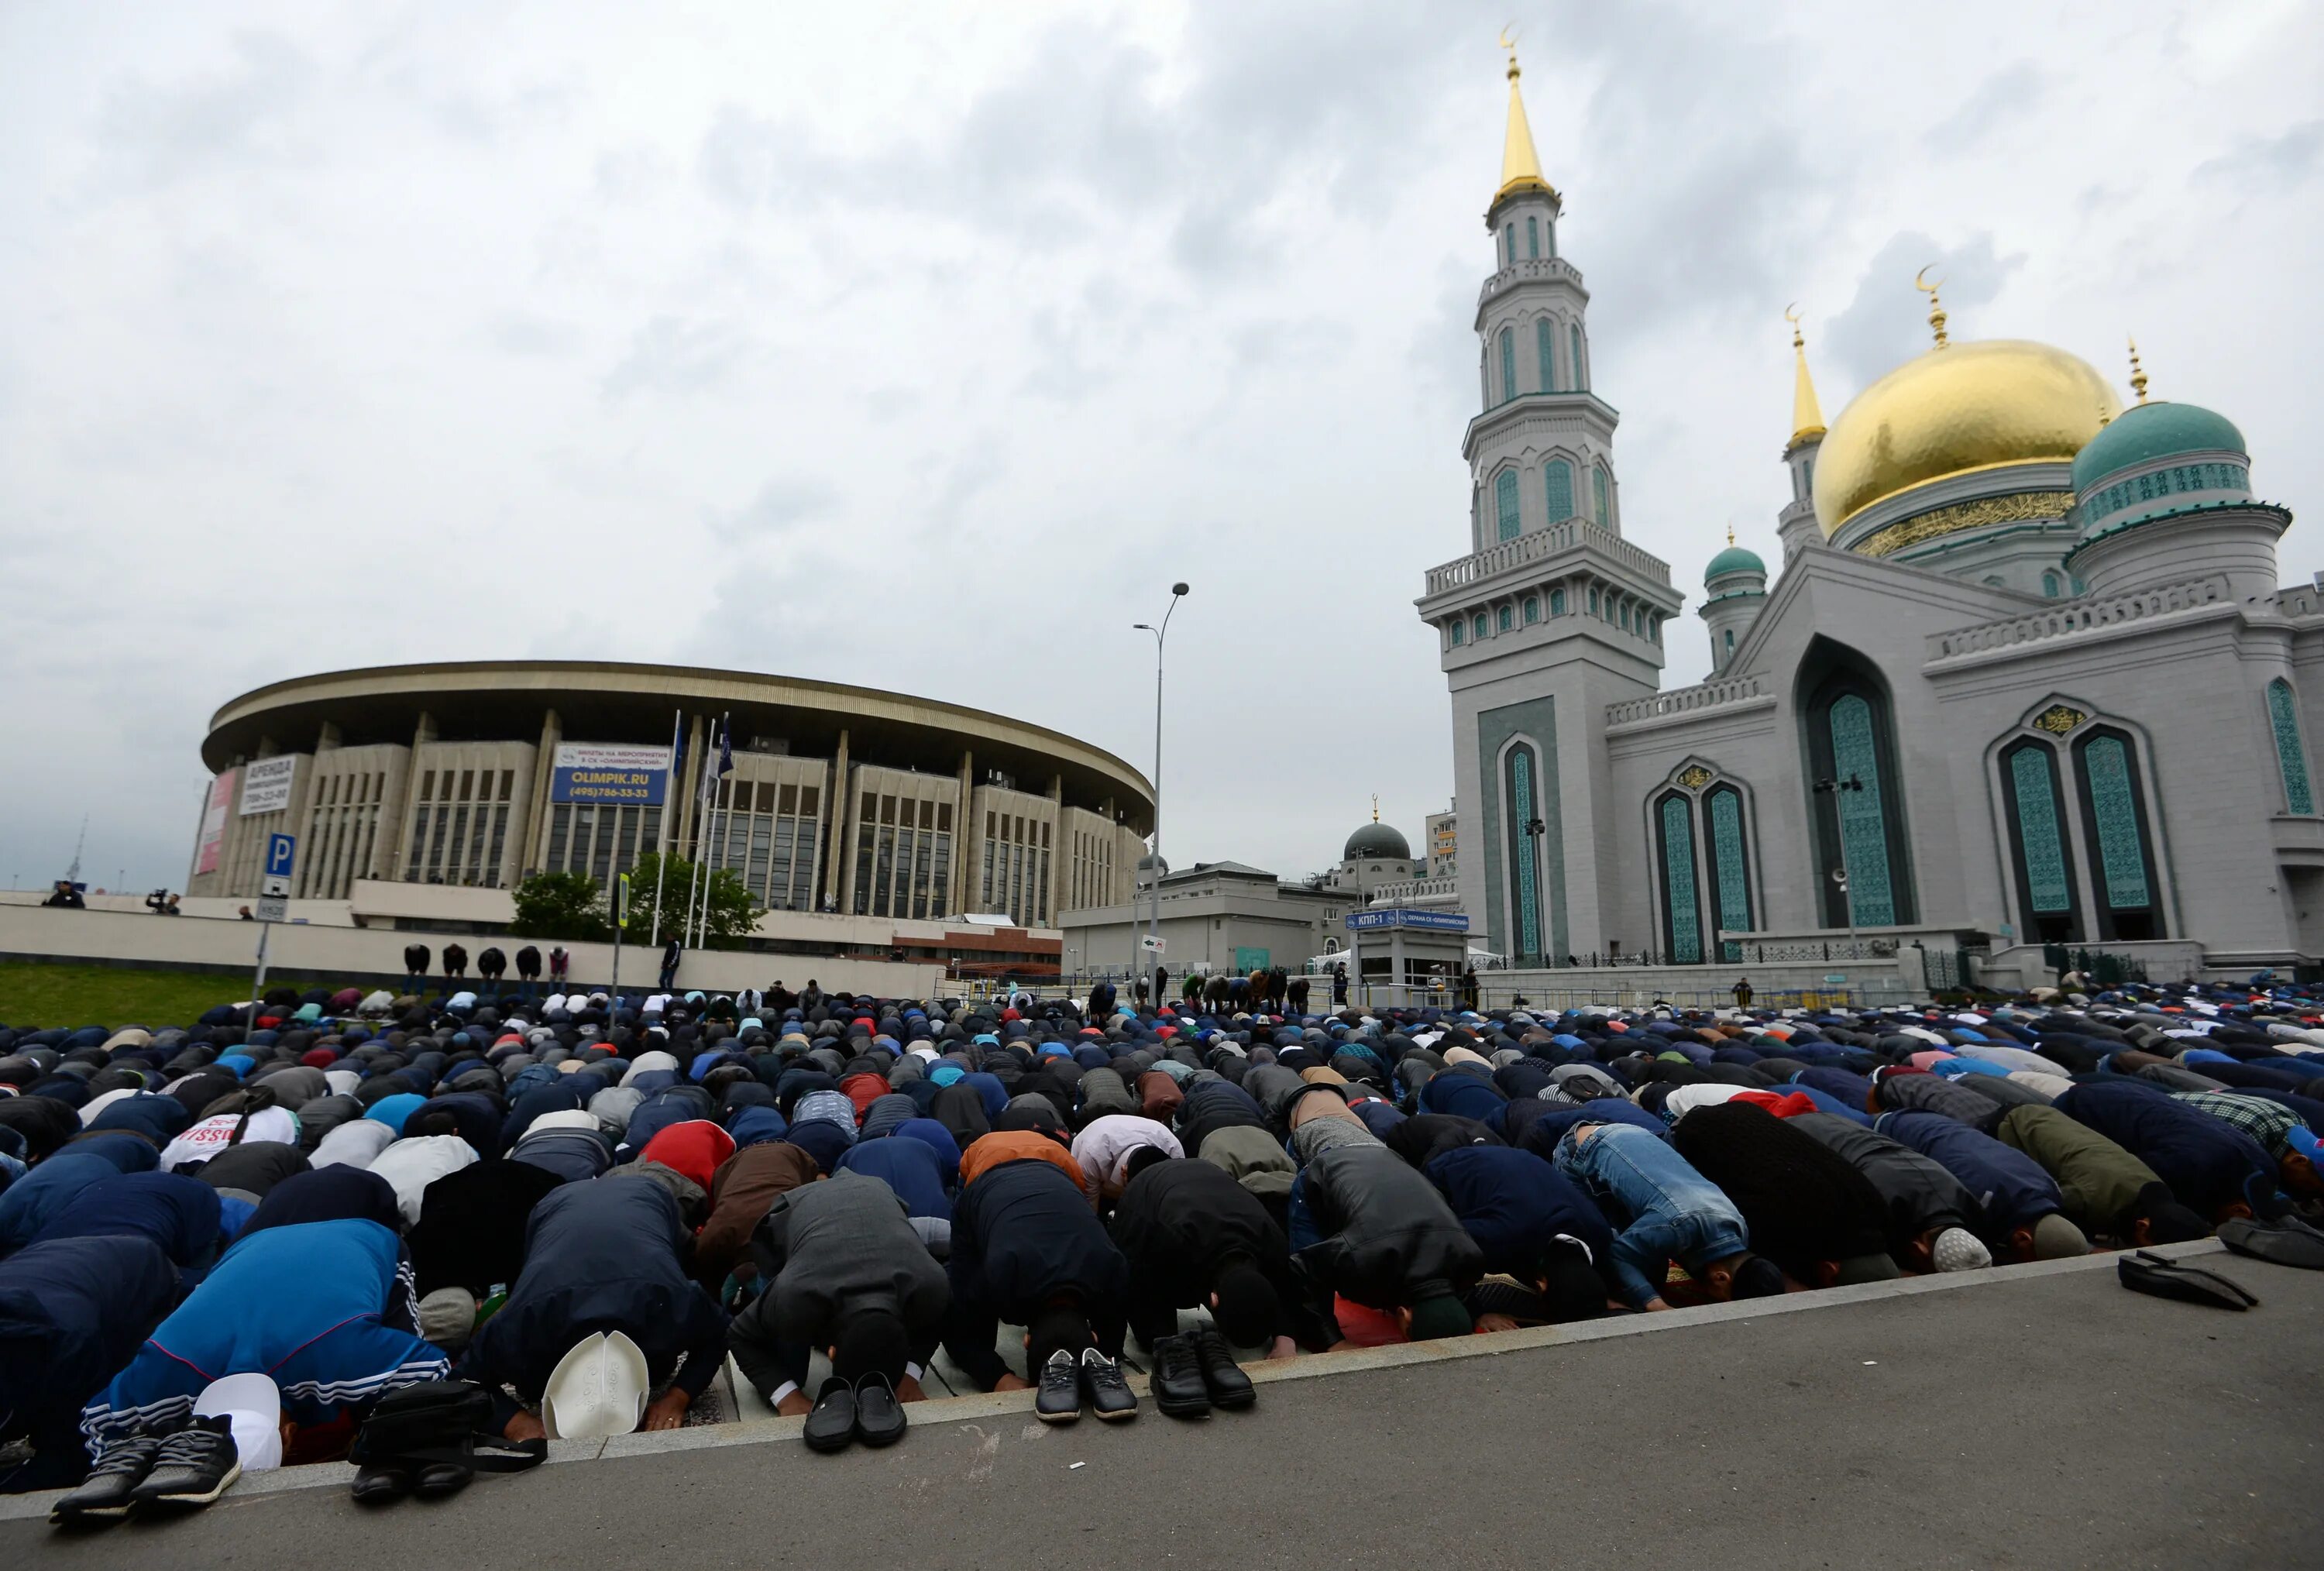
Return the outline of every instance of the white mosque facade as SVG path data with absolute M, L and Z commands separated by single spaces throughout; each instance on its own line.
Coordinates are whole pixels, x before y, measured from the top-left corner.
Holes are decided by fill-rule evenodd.
M 2149 400 L 2134 356 L 2131 405 L 2080 358 L 2035 342 L 1952 342 L 1932 290 L 1932 347 L 1868 387 L 1825 428 L 1795 330 L 1796 386 L 1778 569 L 1731 544 L 1710 561 L 1700 614 L 1714 655 L 1711 679 L 1676 691 L 1660 686 L 1668 641 L 1690 635 L 1669 567 L 1624 538 L 1612 409 L 1592 388 L 1583 278 L 1558 249 L 1559 195 L 1541 175 L 1512 64 L 1503 180 L 1485 217 L 1496 260 L 1478 300 L 1482 403 L 1463 440 L 1472 474 L 1470 551 L 1428 572 L 1417 611 L 1437 633 L 1453 711 L 1460 892 L 1474 946 L 1527 967 L 1591 964 L 1612 954 L 1727 969 L 1754 957 L 1880 954 L 1914 944 L 2024 956 L 2057 943 L 2117 954 L 2159 975 L 2292 967 L 2324 960 L 2324 828 L 2307 740 L 2324 727 L 2324 592 L 2279 586 L 2275 548 L 2290 513 L 2254 495 L 2246 443 L 2227 419 L 2188 404 Z

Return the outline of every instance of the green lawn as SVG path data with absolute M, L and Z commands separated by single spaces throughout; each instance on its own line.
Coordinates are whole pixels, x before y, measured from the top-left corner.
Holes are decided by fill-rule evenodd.
M 39 1029 L 136 1023 L 154 1028 L 189 1025 L 216 1004 L 242 1002 L 249 996 L 251 976 L 24 962 L 0 962 L 0 1024 Z M 290 983 L 303 992 L 312 984 Z

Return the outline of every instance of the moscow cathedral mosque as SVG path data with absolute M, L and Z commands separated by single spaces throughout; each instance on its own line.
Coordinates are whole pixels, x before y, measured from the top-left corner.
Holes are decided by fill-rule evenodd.
M 1780 953 L 1877 954 L 1923 941 L 2017 956 L 2035 981 L 2041 945 L 2080 945 L 2139 962 L 2155 980 L 2324 960 L 2324 823 L 2305 738 L 2324 733 L 2324 594 L 2309 583 L 2280 587 L 2275 547 L 2292 515 L 2254 494 L 2245 438 L 2218 412 L 2149 397 L 2134 350 L 2128 405 L 2091 365 L 2046 343 L 1952 338 L 1938 293 L 1925 281 L 1932 342 L 1824 420 L 1798 328 L 1780 565 L 1731 544 L 1709 560 L 1698 615 L 1711 639 L 1713 674 L 1700 686 L 1664 691 L 1660 675 L 1685 601 L 1667 565 L 1625 538 L 1613 439 L 1618 416 L 1593 387 L 1583 273 L 1559 248 L 1560 194 L 1543 175 L 1511 62 L 1503 176 L 1484 217 L 1495 263 L 1477 299 L 1482 399 L 1462 443 L 1472 474 L 1470 551 L 1427 572 L 1417 614 L 1436 632 L 1453 711 L 1459 892 L 1475 945 L 1533 968 L 1612 952 L 1713 967 Z

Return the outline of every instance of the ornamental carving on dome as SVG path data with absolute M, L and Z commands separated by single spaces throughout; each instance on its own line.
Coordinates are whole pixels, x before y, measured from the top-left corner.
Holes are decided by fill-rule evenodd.
M 2086 712 L 2061 703 L 2050 707 L 2031 723 L 2035 727 L 2062 737 L 2089 718 Z
M 2071 491 L 2041 491 L 1979 498 L 1931 511 L 1878 530 L 1851 548 L 1856 554 L 1880 559 L 1933 538 L 2000 523 L 2063 519 L 2075 499 Z

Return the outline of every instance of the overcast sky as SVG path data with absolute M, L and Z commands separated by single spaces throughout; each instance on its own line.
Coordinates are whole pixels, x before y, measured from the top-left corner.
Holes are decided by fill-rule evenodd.
M 1152 617 L 1176 577 L 1194 586 L 1172 628 L 1165 854 L 1306 872 L 1331 863 L 1371 798 L 1413 838 L 1451 792 L 1449 710 L 1433 635 L 1412 614 L 1425 568 L 1464 553 L 1468 483 L 1459 439 L 1478 397 L 1472 320 L 1507 101 L 1494 36 L 1510 4 L 806 5 L 14 4 L 0 10 L 0 875 L 59 875 L 86 811 L 92 883 L 182 883 L 206 781 L 197 747 L 216 707 L 260 683 L 349 665 L 503 656 L 677 661 L 843 680 L 986 707 L 1084 736 L 1151 769 Z M 1589 282 L 1595 389 L 1617 408 L 1627 531 L 1669 561 L 1691 604 L 1667 636 L 1672 687 L 1704 675 L 1698 575 L 1728 529 L 1774 560 L 1792 382 L 1784 305 L 1800 301 L 1827 412 L 1926 340 L 1914 270 L 1939 263 L 1956 337 L 2039 337 L 2125 380 L 2124 333 L 2135 331 L 2157 395 L 2216 406 L 2248 435 L 2258 490 L 2299 510 L 2324 495 L 2314 405 L 2324 328 L 2313 263 L 2324 229 L 2324 13 L 2304 4 L 2033 5 L 1543 5 L 1515 14 L 1539 153 L 1567 202 L 1561 246 Z M 2287 580 L 2320 565 L 2305 522 L 2283 541 Z

